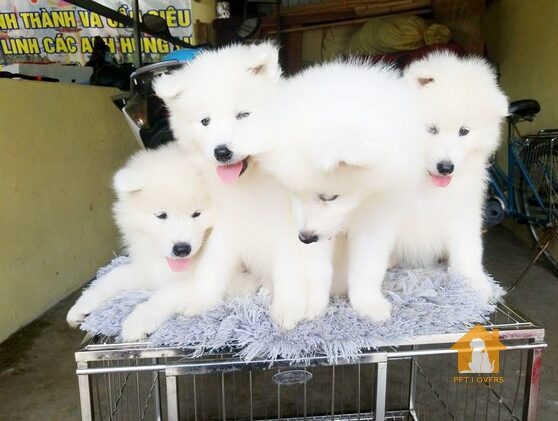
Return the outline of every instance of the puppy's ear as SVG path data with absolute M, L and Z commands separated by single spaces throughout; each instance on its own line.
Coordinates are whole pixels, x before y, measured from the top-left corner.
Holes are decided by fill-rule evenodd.
M 416 82 L 418 83 L 419 87 L 422 87 L 434 82 L 434 78 L 430 76 L 424 75 L 426 76 L 418 77 L 417 76 Z
M 145 180 L 143 175 L 137 171 L 133 169 L 127 168 L 122 168 L 114 175 L 113 182 L 113 187 L 115 191 L 119 194 L 137 192 L 142 190 L 145 186 Z
M 182 87 L 179 81 L 179 76 L 175 72 L 170 74 L 164 74 L 158 77 L 154 80 L 152 85 L 155 93 L 160 98 L 167 103 L 170 101 L 175 100 L 179 96 L 182 91 Z
M 347 158 L 330 161 L 325 163 L 324 167 L 323 167 L 325 171 L 331 171 L 337 168 L 363 168 L 366 164 L 365 160 L 359 159 L 354 160 L 347 157 Z
M 282 73 L 279 63 L 279 52 L 277 46 L 270 42 L 267 42 L 256 45 L 249 46 L 249 61 L 247 69 L 251 74 L 265 77 L 273 81 L 279 81 Z
M 344 160 L 337 160 L 335 161 L 322 162 L 322 170 L 326 171 L 327 172 L 332 171 L 339 168 L 348 168 L 352 167 L 356 168 L 361 166 L 355 165 Z
M 370 150 L 369 145 L 366 143 L 356 146 L 344 148 L 342 150 L 322 152 L 325 152 L 318 155 L 319 163 L 321 167 L 324 171 L 331 171 L 337 168 L 350 167 L 358 168 L 360 167 L 364 167 L 370 163 Z
M 431 73 L 431 72 L 422 67 L 420 62 L 416 62 L 418 63 L 411 64 L 404 72 L 403 76 L 407 82 L 409 84 L 413 87 L 424 88 L 431 86 L 435 81 L 435 77 Z

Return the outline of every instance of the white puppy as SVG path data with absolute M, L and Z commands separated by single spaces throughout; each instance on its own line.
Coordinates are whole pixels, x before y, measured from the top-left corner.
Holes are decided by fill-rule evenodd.
M 235 45 L 202 53 L 182 69 L 158 79 L 154 85 L 156 93 L 164 100 L 170 112 L 171 127 L 178 143 L 205 167 L 204 177 L 217 208 L 215 228 L 208 241 L 207 249 L 196 271 L 196 282 L 190 297 L 197 297 L 193 302 L 204 303 L 195 308 L 195 312 L 202 312 L 217 304 L 222 298 L 235 267 L 241 262 L 258 278 L 272 281 L 272 317 L 282 328 L 291 329 L 302 319 L 314 316 L 308 305 L 307 272 L 326 278 L 331 277 L 331 266 L 314 270 L 313 252 L 321 247 L 305 249 L 292 233 L 296 231 L 296 224 L 291 211 L 288 193 L 274 178 L 262 171 L 256 163 L 234 143 L 237 131 L 258 113 L 275 94 L 281 82 L 281 71 L 278 64 L 278 50 L 270 43 L 248 46 Z
M 66 316 L 69 325 L 76 326 L 90 313 L 107 300 L 124 290 L 155 289 L 168 284 L 174 285 L 191 282 L 205 238 L 213 222 L 213 209 L 198 170 L 194 164 L 188 160 L 174 143 L 154 151 L 142 151 L 134 155 L 123 168 L 114 175 L 114 188 L 118 197 L 113 207 L 114 216 L 130 258 L 129 262 L 113 269 L 85 291 Z M 166 303 L 140 318 L 136 316 L 133 322 L 125 325 L 124 338 L 137 339 L 152 331 L 182 303 L 188 304 L 187 297 L 174 296 L 179 299 L 177 304 Z M 242 275 L 234 279 L 243 279 Z M 245 287 L 236 285 L 241 290 Z
M 408 193 L 406 210 L 399 229 L 395 259 L 415 266 L 428 266 L 443 258 L 448 260 L 450 270 L 460 274 L 470 281 L 472 287 L 482 292 L 487 299 L 492 295 L 492 287 L 482 265 L 482 245 L 481 230 L 488 161 L 499 145 L 501 124 L 508 111 L 507 99 L 498 86 L 493 69 L 481 58 L 459 58 L 453 55 L 437 53 L 411 64 L 404 76 L 418 106 L 423 129 L 427 136 L 424 143 L 427 161 L 418 190 Z
M 289 189 L 297 222 L 297 229 L 291 234 L 310 247 L 323 243 L 329 243 L 340 232 L 348 231 L 349 265 L 347 272 L 350 302 L 360 314 L 374 320 L 384 320 L 390 316 L 390 303 L 382 296 L 381 285 L 396 231 L 397 214 L 402 210 L 402 191 L 409 189 L 416 183 L 423 165 L 420 148 L 414 138 L 419 131 L 418 122 L 408 90 L 397 71 L 381 65 L 371 66 L 355 62 L 335 62 L 311 68 L 288 80 L 280 91 L 261 112 L 245 125 L 234 140 L 235 147 L 242 155 L 253 154 L 263 168 L 271 173 Z M 325 308 L 329 291 L 329 282 L 311 284 L 317 314 Z M 323 253 L 321 266 L 328 267 L 324 260 L 328 255 Z M 346 270 L 338 267 L 341 278 Z

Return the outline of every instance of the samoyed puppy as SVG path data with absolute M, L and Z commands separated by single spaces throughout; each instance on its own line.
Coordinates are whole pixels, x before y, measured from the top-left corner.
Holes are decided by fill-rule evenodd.
M 500 141 L 501 124 L 508 111 L 508 100 L 498 85 L 495 72 L 484 59 L 472 57 L 463 59 L 448 53 L 436 53 L 411 64 L 404 73 L 404 77 L 418 107 L 423 131 L 428 136 L 424 140 L 426 162 L 418 189 L 408 197 L 407 208 L 401 221 L 395 253 L 395 260 L 417 266 L 428 266 L 447 258 L 450 270 L 463 276 L 488 299 L 492 296 L 492 284 L 483 269 L 482 260 L 483 250 L 481 233 L 483 206 L 485 198 L 488 160 L 497 149 Z
M 213 223 L 213 206 L 197 168 L 176 145 L 172 144 L 153 151 L 140 151 L 131 158 L 126 165 L 115 174 L 113 184 L 117 197 L 113 210 L 116 223 L 122 235 L 123 242 L 129 255 L 129 262 L 116 267 L 83 292 L 77 303 L 68 311 L 67 320 L 70 325 L 76 326 L 82 322 L 86 316 L 107 300 L 125 290 L 156 289 L 166 284 L 184 283 L 192 279 L 206 237 Z M 168 309 L 176 309 L 170 304 L 143 315 L 143 319 L 136 316 L 126 327 L 124 337 L 136 340 L 155 329 L 168 315 Z M 187 306 L 189 298 L 185 297 L 176 297 Z
M 402 191 L 413 188 L 422 173 L 421 150 L 415 139 L 420 127 L 412 98 L 398 71 L 383 65 L 369 65 L 353 61 L 330 63 L 310 68 L 286 81 L 280 92 L 236 134 L 232 145 L 241 156 L 252 155 L 260 166 L 278 179 L 290 192 L 297 227 L 290 234 L 308 247 L 323 243 L 333 243 L 338 233 L 348 232 L 348 269 L 337 266 L 340 282 L 345 275 L 348 280 L 350 302 L 360 314 L 373 320 L 384 320 L 390 316 L 390 305 L 381 292 L 381 286 L 391 250 L 390 246 L 395 240 L 397 214 L 404 209 Z M 329 283 L 313 284 L 312 295 L 316 299 L 317 314 L 324 310 L 329 294 Z
M 315 316 L 308 306 L 307 274 L 326 281 L 332 274 L 331 264 L 322 266 L 319 262 L 323 246 L 305 248 L 292 233 L 297 229 L 288 193 L 278 181 L 263 170 L 247 151 L 258 152 L 250 148 L 242 149 L 232 141 L 237 138 L 236 133 L 265 107 L 276 94 L 282 82 L 277 49 L 271 42 L 257 45 L 234 45 L 200 54 L 183 68 L 171 74 L 161 76 L 154 84 L 155 93 L 164 100 L 170 112 L 170 124 L 178 144 L 205 167 L 204 178 L 216 206 L 216 222 L 205 251 L 196 270 L 195 288 L 189 295 L 197 299 L 196 311 L 202 312 L 216 305 L 221 300 L 235 268 L 242 262 L 258 279 L 272 280 L 272 317 L 279 326 L 290 330 L 302 319 Z

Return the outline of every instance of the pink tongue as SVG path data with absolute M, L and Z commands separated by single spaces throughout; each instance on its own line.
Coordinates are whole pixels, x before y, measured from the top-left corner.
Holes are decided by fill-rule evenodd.
M 169 258 L 167 256 L 167 262 L 171 270 L 175 272 L 180 272 L 186 270 L 189 265 L 192 259 L 188 258 L 175 259 Z
M 238 179 L 243 168 L 243 162 L 241 161 L 235 164 L 218 166 L 217 167 L 217 173 L 220 178 L 223 182 L 228 184 L 233 183 Z
M 452 177 L 450 176 L 431 175 L 432 182 L 437 186 L 440 187 L 445 187 L 449 185 L 451 181 Z

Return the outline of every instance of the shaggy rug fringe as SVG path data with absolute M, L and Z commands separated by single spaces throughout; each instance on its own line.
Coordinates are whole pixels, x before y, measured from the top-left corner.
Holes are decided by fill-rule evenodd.
M 331 300 L 325 315 L 318 319 L 301 322 L 294 330 L 287 332 L 280 330 L 272 321 L 268 312 L 270 301 L 266 294 L 260 293 L 253 297 L 238 297 L 230 299 L 217 308 L 204 314 L 190 318 L 177 316 L 169 320 L 147 340 L 150 347 L 170 346 L 190 350 L 190 357 L 199 357 L 213 352 L 233 349 L 244 360 L 264 359 L 271 361 L 280 358 L 299 360 L 314 356 L 325 356 L 332 360 L 341 357 L 356 356 L 365 348 L 375 348 L 403 341 L 408 341 L 417 336 L 448 333 L 462 331 L 473 324 L 483 322 L 487 316 L 495 310 L 495 302 L 485 303 L 477 293 L 460 277 L 448 274 L 447 268 L 441 266 L 430 269 L 410 269 L 403 267 L 392 268 L 387 274 L 384 283 L 384 290 L 393 307 L 391 320 L 381 323 L 373 323 L 361 318 L 352 310 L 345 297 L 335 297 Z M 115 337 L 119 342 L 122 323 L 136 305 L 150 298 L 150 291 L 127 291 L 107 302 L 86 318 L 80 329 L 92 334 L 99 334 Z M 114 267 L 125 262 L 127 258 L 119 257 L 98 272 L 98 279 Z M 495 296 L 503 295 L 502 289 L 494 282 Z

